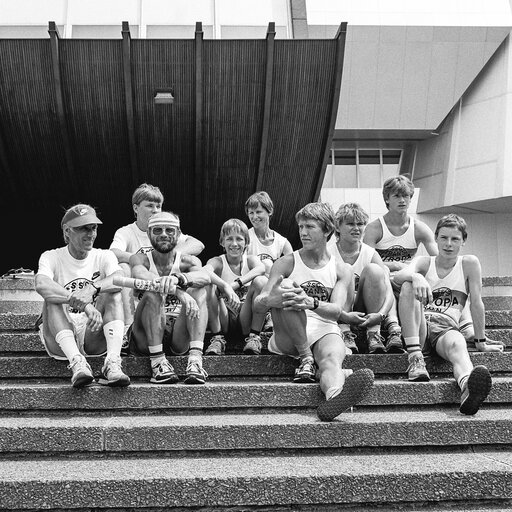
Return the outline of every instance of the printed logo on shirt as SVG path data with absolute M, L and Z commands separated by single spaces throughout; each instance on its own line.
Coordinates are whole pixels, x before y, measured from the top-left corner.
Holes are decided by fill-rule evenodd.
M 93 284 L 93 281 L 85 278 L 77 278 L 64 285 L 64 288 L 71 293 L 73 293 L 83 289 L 87 284 Z M 69 312 L 74 313 L 79 313 L 80 311 L 74 308 L 69 307 Z M 96 273 L 92 275 L 94 276 Z
M 425 312 L 433 312 L 444 313 L 449 309 L 453 308 L 462 311 L 466 303 L 467 298 L 467 294 L 464 293 L 457 290 L 452 290 L 446 287 L 439 288 L 432 291 L 434 300 L 425 306 Z
M 147 247 L 140 247 L 136 253 L 137 254 L 145 254 L 149 253 L 153 251 L 153 247 L 151 246 Z
M 330 293 L 328 289 L 320 282 L 315 280 L 311 280 L 303 283 L 300 285 L 304 290 L 309 297 L 315 297 L 321 301 L 328 301 L 330 297 Z
M 259 257 L 261 261 L 268 260 L 272 261 L 273 262 L 275 261 L 273 257 L 271 255 L 264 253 L 260 254 L 259 253 Z
M 393 246 L 386 249 L 376 249 L 378 253 L 381 257 L 384 262 L 401 262 L 403 263 L 412 260 L 417 251 L 417 248 L 406 248 L 396 245 L 398 246 Z

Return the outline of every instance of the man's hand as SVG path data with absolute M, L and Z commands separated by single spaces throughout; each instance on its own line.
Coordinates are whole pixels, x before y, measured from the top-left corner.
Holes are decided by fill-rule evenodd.
M 100 312 L 90 303 L 85 306 L 84 311 L 87 317 L 87 326 L 92 332 L 96 332 L 100 330 L 103 324 L 102 316 Z
M 282 274 L 273 285 L 268 294 L 266 301 L 266 306 L 269 308 L 285 308 L 285 301 L 295 301 L 296 296 L 303 297 L 307 297 L 303 289 L 296 283 L 288 279 L 285 282 Z
M 190 295 L 182 290 L 177 290 L 177 296 L 181 302 L 184 309 L 185 307 L 185 312 L 186 316 L 190 318 L 190 319 L 199 318 L 199 308 L 194 298 Z
M 341 322 L 346 324 L 358 326 L 363 324 L 365 322 L 366 318 L 365 314 L 361 312 L 355 311 L 344 311 L 340 317 Z
M 174 276 L 162 276 L 152 281 L 159 289 L 159 293 L 166 295 L 170 294 L 175 295 L 176 293 L 176 287 L 178 279 Z
M 412 284 L 415 297 L 420 302 L 425 305 L 432 302 L 433 298 L 432 291 L 427 281 L 424 276 L 416 272 L 412 277 Z
M 88 304 L 91 304 L 96 293 L 96 289 L 92 283 L 88 283 L 81 289 L 77 290 L 70 295 L 68 301 L 69 305 L 74 309 L 78 311 L 83 312 Z
M 485 339 L 487 340 L 484 342 L 476 342 L 475 340 L 475 346 L 477 351 L 482 352 L 503 352 L 504 350 L 504 346 L 501 342 L 497 342 Z
M 231 285 L 227 284 L 222 291 L 222 295 L 225 299 L 226 305 L 230 310 L 235 311 L 239 311 L 240 307 L 240 299 Z
M 380 325 L 380 324 L 382 320 L 382 315 L 379 313 L 370 313 L 365 316 L 365 320 L 360 325 L 361 328 L 368 328 L 376 325 Z

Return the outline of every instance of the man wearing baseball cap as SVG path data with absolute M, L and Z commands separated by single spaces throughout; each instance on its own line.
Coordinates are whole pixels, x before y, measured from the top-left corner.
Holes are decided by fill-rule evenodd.
M 66 211 L 61 222 L 65 246 L 57 249 L 45 251 L 40 257 L 35 282 L 36 290 L 44 298 L 40 336 L 48 354 L 55 359 L 68 360 L 72 375 L 71 382 L 74 387 L 83 387 L 95 379 L 85 357 L 106 355 L 98 383 L 110 386 L 126 386 L 130 384 L 130 378 L 122 372 L 120 354 L 123 332 L 123 314 L 120 290 L 108 284 L 108 277 L 115 273 L 123 274 L 112 251 L 93 248 L 98 225 L 102 223 L 91 206 L 84 204 L 77 204 Z
M 164 341 L 173 355 L 188 355 L 185 384 L 204 384 L 208 375 L 202 366 L 202 353 L 207 320 L 206 291 L 204 287 L 210 283 L 209 273 L 202 268 L 200 260 L 195 256 L 183 254 L 175 248 L 181 232 L 179 217 L 172 212 L 159 212 L 150 217 L 148 224 L 148 234 L 153 250 L 144 254 L 139 253 L 131 256 L 130 261 L 132 277 L 152 281 L 160 292 L 144 292 L 134 297 L 137 303 L 132 327 L 129 331 L 130 352 L 142 355 L 149 355 L 151 360 L 152 374 L 150 382 L 160 384 L 177 382 L 178 378 L 172 366 L 167 359 L 164 352 Z

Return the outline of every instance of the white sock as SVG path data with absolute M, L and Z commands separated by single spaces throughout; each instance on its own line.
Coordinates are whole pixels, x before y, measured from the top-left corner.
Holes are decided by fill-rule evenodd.
M 342 391 L 342 387 L 332 387 L 328 389 L 325 394 L 326 398 L 326 400 L 329 400 L 336 396 Z
M 457 381 L 460 389 L 463 390 L 467 384 L 468 379 L 469 377 L 469 373 L 459 377 Z
M 163 345 L 162 343 L 160 344 L 151 346 L 147 346 L 150 354 L 151 366 L 154 367 L 160 364 L 166 358 L 163 349 Z
M 120 354 L 123 338 L 124 326 L 124 322 L 121 320 L 113 320 L 103 325 L 103 332 L 105 337 L 107 348 L 107 358 L 111 356 L 119 356 Z
M 192 340 L 194 341 L 190 341 L 189 348 L 189 360 L 195 358 L 201 360 L 202 360 L 202 356 L 204 344 L 205 343 L 201 340 Z
M 55 337 L 55 340 L 70 363 L 76 355 L 81 355 L 77 345 L 73 331 L 65 329 L 58 332 Z

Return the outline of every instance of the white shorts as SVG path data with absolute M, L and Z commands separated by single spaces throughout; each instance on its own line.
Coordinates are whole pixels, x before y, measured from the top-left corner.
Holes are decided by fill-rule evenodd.
M 84 344 L 87 325 L 87 316 L 84 314 L 76 314 L 70 313 L 69 315 L 72 325 L 74 334 L 79 352 L 84 356 L 88 356 L 85 351 Z M 52 353 L 48 346 L 43 334 L 43 326 L 42 322 L 39 326 L 39 335 L 45 349 L 49 356 L 58 360 L 67 360 L 67 356 Z M 94 356 L 105 355 L 103 354 L 94 354 Z
M 336 322 L 320 320 L 314 317 L 308 317 L 306 330 L 307 334 L 307 340 L 310 347 L 326 335 L 330 334 L 334 334 L 341 338 L 339 327 Z M 283 352 L 279 347 L 274 333 L 269 340 L 268 345 L 268 350 L 269 352 L 281 355 L 286 355 L 297 358 L 299 357 L 298 352 L 290 353 Z

